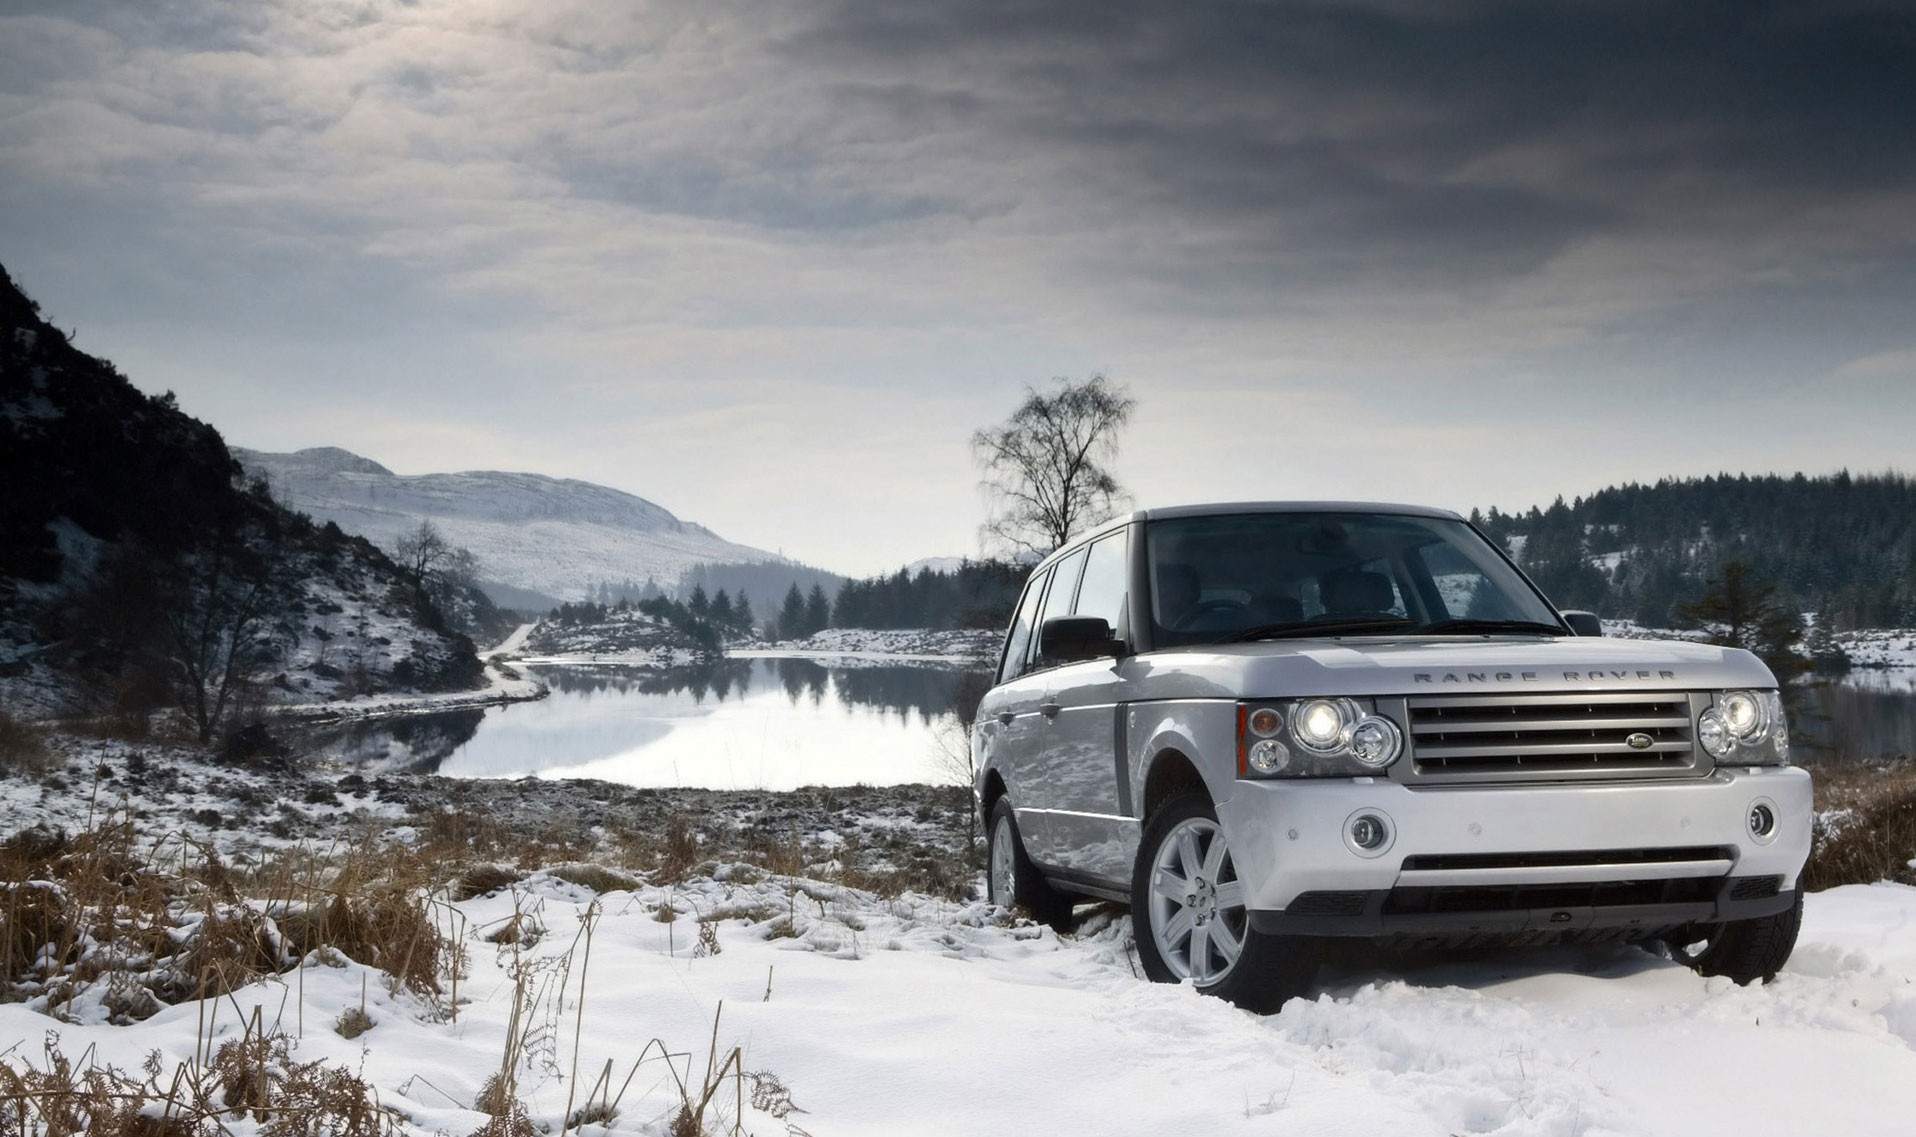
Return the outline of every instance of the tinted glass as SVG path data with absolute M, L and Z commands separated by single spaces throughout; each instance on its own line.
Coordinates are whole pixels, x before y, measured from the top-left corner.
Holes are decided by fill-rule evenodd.
M 1324 634 L 1412 634 L 1451 619 L 1492 619 L 1560 626 L 1555 613 L 1476 532 L 1460 521 L 1405 515 L 1326 513 L 1261 513 L 1161 519 L 1147 526 L 1154 642 L 1163 646 L 1225 640 L 1261 629 L 1370 622 L 1378 627 Z
M 1116 632 L 1120 627 L 1126 593 L 1126 534 L 1122 532 L 1099 540 L 1090 547 L 1073 614 L 1103 618 Z
M 1037 623 L 1041 630 L 1044 621 L 1053 617 L 1070 614 L 1071 606 L 1086 559 L 1086 551 L 1081 549 L 1052 567 L 1052 584 L 1044 600 Z
M 1045 577 L 1035 577 L 1028 583 L 1008 634 L 1005 656 L 1001 666 L 999 681 L 1003 682 L 1016 677 L 1024 671 L 1035 625 L 1035 614 L 1044 589 Z

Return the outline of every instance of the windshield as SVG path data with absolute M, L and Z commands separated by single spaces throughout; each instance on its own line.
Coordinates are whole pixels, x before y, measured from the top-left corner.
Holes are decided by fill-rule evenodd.
M 1508 632 L 1568 634 L 1557 615 L 1486 541 L 1463 522 L 1441 518 L 1369 513 L 1272 512 L 1157 519 L 1146 525 L 1154 644 L 1165 646 L 1284 636 L 1430 634 Z

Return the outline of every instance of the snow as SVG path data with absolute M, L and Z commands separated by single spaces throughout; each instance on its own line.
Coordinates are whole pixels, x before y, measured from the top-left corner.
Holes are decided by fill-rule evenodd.
M 37 1060 L 47 1031 L 70 1057 L 86 1051 L 131 1071 L 154 1049 L 171 1065 L 190 1055 L 205 1018 L 215 1041 L 238 1036 L 253 1006 L 297 1039 L 297 1058 L 342 1063 L 372 1082 L 407 1134 L 469 1133 L 485 1120 L 470 1108 L 484 1078 L 498 1066 L 514 997 L 513 969 L 547 978 L 533 993 L 537 1032 L 519 1057 L 520 1088 L 534 1122 L 555 1133 L 609 1060 L 616 1085 L 655 1039 L 698 1079 L 715 1033 L 720 1057 L 737 1045 L 747 1080 L 716 1095 L 724 1114 L 709 1130 L 726 1132 L 735 1092 L 745 1096 L 744 1131 L 761 1134 L 1173 1133 L 1619 1135 L 1904 1134 L 1916 1107 L 1916 890 L 1890 885 L 1846 887 L 1810 897 L 1797 956 L 1772 985 L 1739 989 L 1628 946 L 1341 966 L 1318 994 L 1262 1019 L 1180 987 L 1139 979 L 1124 916 L 1098 907 L 1072 936 L 1009 921 L 993 908 L 908 895 L 890 900 L 833 886 L 724 869 L 713 877 L 598 896 L 547 874 L 453 907 L 470 957 L 454 1022 L 445 1003 L 392 992 L 379 974 L 311 957 L 300 973 L 253 985 L 216 1004 L 176 1006 L 132 1027 L 55 1022 L 19 1004 L 0 1006 L 0 1045 L 13 1063 Z M 612 1131 L 662 1134 L 680 1097 L 657 1059 L 638 1067 Z M 484 940 L 520 911 L 546 932 L 520 956 Z M 363 994 L 376 1027 L 350 1043 L 328 1028 Z M 718 955 L 698 948 L 699 917 L 714 918 Z M 682 914 L 661 924 L 664 904 Z
M 760 650 L 739 650 L 728 653 L 740 657 L 804 656 L 809 657 L 842 657 L 849 660 L 883 658 L 887 659 L 984 660 L 997 656 L 1003 639 L 1003 629 L 956 629 L 950 630 L 830 628 L 798 641 L 783 641 Z
M 643 498 L 591 483 L 532 474 L 491 471 L 399 476 L 374 462 L 334 447 L 274 455 L 235 447 L 234 454 L 250 472 L 266 475 L 276 498 L 320 522 L 329 520 L 386 548 L 429 519 L 450 544 L 472 550 L 487 578 L 562 599 L 579 600 L 600 583 L 653 579 L 670 586 L 685 569 L 702 563 L 779 561 L 777 554 L 729 542 Z

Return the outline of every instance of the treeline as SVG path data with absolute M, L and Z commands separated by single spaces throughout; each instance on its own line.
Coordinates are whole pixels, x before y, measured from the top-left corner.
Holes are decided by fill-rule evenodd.
M 846 582 L 840 589 L 831 614 L 835 626 L 880 629 L 928 628 L 933 630 L 1001 627 L 1009 622 L 1013 604 L 1029 567 L 998 560 L 965 561 L 953 572 L 937 572 L 927 568 L 914 575 L 902 569 L 890 575 Z
M 834 600 L 821 584 L 814 584 L 808 594 L 790 586 L 767 632 L 772 639 L 801 639 L 828 628 L 897 629 L 949 629 L 999 627 L 1009 622 L 1011 610 L 1028 568 L 1008 562 L 967 560 L 951 572 L 923 568 L 914 574 L 902 568 L 892 574 L 842 582 Z
M 757 634 L 756 618 L 748 595 L 742 593 L 735 599 L 723 589 L 709 598 L 701 587 L 694 587 L 690 600 L 683 602 L 660 594 L 636 601 L 622 599 L 611 605 L 589 602 L 563 604 L 549 614 L 552 622 L 565 627 L 580 627 L 606 624 L 622 612 L 638 612 L 686 636 L 697 651 L 719 653 L 728 639 L 748 638 Z
M 1695 606 L 1727 564 L 1741 563 L 1753 577 L 1775 586 L 1781 602 L 1797 612 L 1826 614 L 1823 626 L 1837 630 L 1916 626 L 1916 481 L 1898 474 L 1854 475 L 1844 472 L 1831 476 L 1726 475 L 1606 488 L 1591 496 L 1515 514 L 1472 511 L 1472 521 L 1504 546 L 1557 604 L 1654 626 L 1684 626 L 1683 609 Z

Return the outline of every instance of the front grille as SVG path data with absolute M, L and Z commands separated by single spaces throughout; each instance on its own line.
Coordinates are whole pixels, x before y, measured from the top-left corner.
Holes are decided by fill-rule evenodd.
M 1297 896 L 1285 911 L 1292 915 L 1315 916 L 1360 916 L 1364 913 L 1369 893 L 1362 891 L 1319 891 L 1306 891 Z
M 1742 901 L 1771 898 L 1777 896 L 1780 890 L 1782 877 L 1778 876 L 1746 877 L 1737 881 L 1731 890 L 1730 899 L 1734 901 Z
M 1548 909 L 1596 908 L 1706 903 L 1714 900 L 1722 884 L 1721 878 L 1705 877 L 1666 880 L 1620 881 L 1586 884 L 1548 884 L 1505 886 L 1431 887 L 1399 887 L 1392 889 L 1383 907 L 1386 915 L 1442 913 L 1486 913 Z
M 1459 870 L 1544 867 L 1573 867 L 1591 865 L 1649 865 L 1709 861 L 1734 858 L 1734 849 L 1721 846 L 1698 846 L 1608 850 L 1497 853 L 1489 854 L 1422 854 L 1405 857 L 1401 867 L 1407 871 Z
M 1544 779 L 1565 780 L 1683 776 L 1697 772 L 1699 753 L 1693 742 L 1693 712 L 1689 695 L 1681 692 L 1414 697 L 1407 701 L 1413 780 L 1447 782 Z

